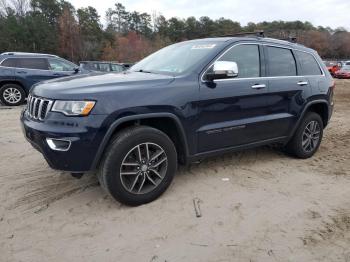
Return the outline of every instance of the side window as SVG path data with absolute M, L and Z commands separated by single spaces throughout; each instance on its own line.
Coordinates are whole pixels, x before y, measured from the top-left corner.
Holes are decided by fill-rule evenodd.
M 302 70 L 301 74 L 304 75 L 322 75 L 322 72 L 317 62 L 313 56 L 311 54 L 299 51 L 296 51 L 296 53 L 301 65 L 301 70 Z
M 236 62 L 238 66 L 238 78 L 245 78 L 260 77 L 260 58 L 259 49 L 258 45 L 239 45 L 232 48 L 223 55 L 218 61 L 229 61 Z
M 15 58 L 8 58 L 4 60 L 1 64 L 1 66 L 8 67 L 16 67 L 17 63 L 17 59 Z
M 57 71 L 73 71 L 75 67 L 74 65 L 65 61 L 59 59 L 55 59 L 49 58 L 48 61 L 50 66 L 50 70 Z
M 283 48 L 275 47 L 267 47 L 267 60 L 269 71 L 269 76 L 295 76 L 297 72 L 296 69 L 296 64 L 295 59 L 291 51 L 291 50 Z
M 48 70 L 48 67 L 46 59 L 42 58 L 20 58 L 18 62 L 18 67 L 22 68 L 33 69 L 44 70 Z
M 105 72 L 109 72 L 110 70 L 110 64 L 104 63 L 100 63 L 99 65 L 100 71 Z
M 111 64 L 111 68 L 113 72 L 122 72 L 123 70 L 123 66 L 115 64 Z

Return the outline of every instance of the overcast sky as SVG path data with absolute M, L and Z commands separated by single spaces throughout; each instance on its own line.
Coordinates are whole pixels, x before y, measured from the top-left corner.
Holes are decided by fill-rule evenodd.
M 165 16 L 167 18 L 174 17 L 186 18 L 190 16 L 194 16 L 198 18 L 202 16 L 208 16 L 213 19 L 224 17 L 237 21 L 244 25 L 251 21 L 255 22 L 279 20 L 291 21 L 298 20 L 312 22 L 314 25 L 329 26 L 333 28 L 344 27 L 349 30 L 350 28 L 350 0 L 269 0 L 265 1 L 259 0 L 207 0 L 205 1 L 193 0 L 101 0 L 69 0 L 76 8 L 90 6 L 96 7 L 103 22 L 105 17 L 105 12 L 109 7 L 113 7 L 116 2 L 122 3 L 128 11 L 146 12 L 151 14 L 155 11 Z

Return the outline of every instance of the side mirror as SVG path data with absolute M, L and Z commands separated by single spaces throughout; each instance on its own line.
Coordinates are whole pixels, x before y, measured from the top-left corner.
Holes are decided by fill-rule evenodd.
M 211 80 L 220 79 L 233 78 L 238 76 L 238 66 L 236 62 L 226 61 L 216 61 L 213 66 L 213 72 L 208 74 L 207 75 L 207 79 L 213 81 Z
M 74 70 L 75 73 L 77 73 L 81 70 L 80 69 L 79 67 L 75 67 Z

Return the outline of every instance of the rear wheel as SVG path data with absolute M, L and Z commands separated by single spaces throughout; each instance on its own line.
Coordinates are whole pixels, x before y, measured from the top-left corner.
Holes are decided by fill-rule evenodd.
M 150 127 L 140 126 L 126 129 L 120 132 L 113 140 L 106 152 L 101 164 L 98 176 L 101 184 L 115 199 L 125 204 L 134 206 L 144 204 L 152 201 L 160 196 L 167 188 L 170 184 L 173 178 L 177 168 L 177 153 L 174 145 L 167 135 L 160 131 Z
M 286 145 L 287 152 L 299 158 L 305 159 L 313 156 L 318 149 L 321 143 L 323 135 L 323 122 L 319 114 L 313 112 L 309 112 L 303 119 L 290 142 Z
M 0 89 L 0 99 L 2 103 L 8 106 L 15 106 L 23 104 L 23 103 L 25 99 L 26 95 L 22 87 L 16 84 L 4 84 Z

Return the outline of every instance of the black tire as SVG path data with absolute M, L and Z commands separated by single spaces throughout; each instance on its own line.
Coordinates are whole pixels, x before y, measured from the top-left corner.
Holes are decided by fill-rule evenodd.
M 3 104 L 9 106 L 16 106 L 20 105 L 24 103 L 26 97 L 26 93 L 25 92 L 21 86 L 17 84 L 14 84 L 10 83 L 12 84 L 7 84 L 3 85 L 0 89 L 0 99 Z M 12 99 L 9 98 L 9 92 L 16 94 L 16 96 Z
M 98 176 L 101 186 L 116 200 L 126 205 L 135 206 L 147 203 L 152 201 L 159 197 L 168 187 L 172 181 L 177 169 L 177 154 L 175 146 L 168 136 L 159 130 L 145 126 L 129 127 L 121 131 L 113 138 L 102 159 L 98 174 Z M 148 164 L 143 164 L 139 160 L 138 154 L 139 144 L 141 149 L 141 159 L 153 159 L 160 152 L 164 151 L 161 156 L 163 159 L 155 158 L 158 162 L 167 159 L 158 166 L 153 168 L 149 163 L 150 169 L 144 172 L 143 168 Z M 138 162 L 137 166 L 130 166 L 132 172 L 138 172 L 138 175 L 122 176 L 121 171 L 125 174 L 124 168 L 128 168 L 127 162 Z M 152 171 L 157 168 L 162 168 L 162 176 L 158 177 L 161 172 L 157 170 L 158 175 Z M 146 192 L 133 192 L 136 188 L 144 190 Z M 151 151 L 152 148 L 148 151 L 149 147 L 154 147 L 156 149 L 160 151 Z M 146 160 L 146 163 L 150 161 Z M 156 180 L 156 186 L 154 183 Z
M 286 146 L 286 151 L 290 154 L 298 158 L 304 159 L 309 158 L 315 154 L 319 147 L 321 143 L 323 135 L 323 128 L 324 128 L 322 119 L 318 113 L 312 112 L 308 112 L 303 119 L 300 124 L 291 140 L 290 140 Z M 312 140 L 312 144 L 307 151 L 304 147 L 309 143 L 305 143 L 305 145 L 303 148 L 303 138 L 305 142 L 308 139 L 306 134 L 303 133 L 306 129 L 312 122 L 316 122 L 319 127 L 319 138 L 317 142 L 309 137 L 310 141 Z

